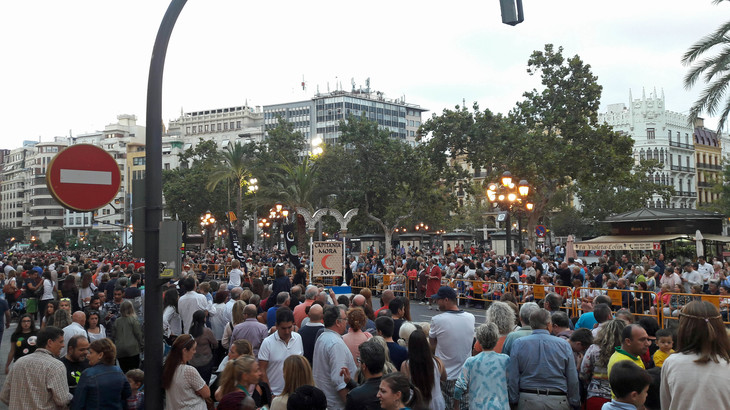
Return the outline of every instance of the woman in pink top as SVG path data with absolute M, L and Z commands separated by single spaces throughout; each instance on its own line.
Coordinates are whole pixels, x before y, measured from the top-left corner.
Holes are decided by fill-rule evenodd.
M 347 317 L 349 328 L 348 333 L 343 336 L 344 341 L 352 354 L 353 358 L 356 363 L 359 358 L 359 345 L 372 337 L 370 333 L 361 331 L 367 325 L 367 318 L 362 308 L 356 307 L 348 310 Z

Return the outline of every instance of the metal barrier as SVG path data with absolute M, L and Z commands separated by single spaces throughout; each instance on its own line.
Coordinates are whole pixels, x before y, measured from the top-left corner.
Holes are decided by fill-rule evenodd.
M 490 302 L 500 300 L 505 291 L 505 284 L 501 282 L 488 281 L 471 279 L 448 279 L 446 284 L 452 287 L 456 291 L 459 304 L 463 302 L 467 304 L 471 302 L 480 302 L 486 308 Z
M 556 293 L 562 297 L 563 303 L 560 308 L 566 312 L 569 317 L 573 317 L 576 312 L 573 301 L 573 288 L 565 286 L 519 283 L 510 283 L 508 287 L 508 291 L 514 294 L 520 307 L 525 303 L 530 302 L 537 302 L 544 299 L 548 293 Z
M 712 303 L 720 312 L 723 321 L 726 326 L 730 325 L 730 296 L 722 295 L 695 294 L 689 293 L 667 293 L 670 297 L 669 305 L 665 305 L 661 304 L 662 309 L 657 309 L 662 318 L 660 324 L 664 327 L 676 327 L 679 323 L 674 321 L 678 321 L 681 308 L 691 301 L 700 300 Z
M 583 303 L 590 297 L 594 298 L 598 296 L 596 293 L 607 295 L 611 300 L 612 307 L 616 310 L 624 308 L 629 310 L 635 316 L 644 316 L 656 318 L 657 322 L 661 322 L 659 313 L 652 309 L 659 297 L 656 292 L 626 289 L 616 289 L 579 287 L 577 295 L 575 293 L 573 301 L 576 317 L 583 313 Z M 582 295 L 589 295 L 587 298 Z

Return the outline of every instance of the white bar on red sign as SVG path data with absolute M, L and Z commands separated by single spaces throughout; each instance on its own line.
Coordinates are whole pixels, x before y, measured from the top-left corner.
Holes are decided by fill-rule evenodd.
M 104 171 L 74 170 L 75 169 L 60 169 L 60 183 L 81 184 L 108 185 L 112 185 L 112 173 Z

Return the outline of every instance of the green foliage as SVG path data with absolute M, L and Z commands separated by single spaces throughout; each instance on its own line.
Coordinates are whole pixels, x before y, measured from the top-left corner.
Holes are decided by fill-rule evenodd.
M 22 229 L 0 228 L 0 247 L 4 248 L 9 247 L 14 243 L 17 242 L 23 243 L 25 240 Z
M 726 216 L 730 216 L 730 185 L 723 182 L 724 181 L 730 181 L 730 163 L 725 162 L 724 165 L 723 172 L 721 176 L 712 182 L 712 186 L 710 189 L 713 194 L 719 194 L 720 197 L 714 201 L 709 203 L 703 203 L 699 208 L 706 211 L 719 212 Z
M 730 75 L 727 71 L 730 67 L 730 21 L 724 23 L 712 33 L 706 36 L 690 47 L 683 56 L 682 61 L 684 65 L 689 66 L 689 70 L 684 79 L 685 88 L 692 88 L 701 79 L 705 85 L 698 98 L 690 108 L 688 124 L 693 127 L 694 121 L 704 112 L 711 116 L 715 116 L 719 114 L 719 118 L 717 127 L 718 133 L 723 129 L 730 113 L 730 101 L 727 92 Z M 716 4 L 723 0 L 714 0 Z
M 566 194 L 564 202 L 574 194 L 583 202 L 582 217 L 593 222 L 600 220 L 609 214 L 643 206 L 654 193 L 668 194 L 671 189 L 650 183 L 645 175 L 652 172 L 656 164 L 646 162 L 636 166 L 632 155 L 633 141 L 630 136 L 614 132 L 610 127 L 597 123 L 597 116 L 602 88 L 588 66 L 577 56 L 565 58 L 561 48 L 556 49 L 549 43 L 543 51 L 534 51 L 528 62 L 527 74 L 541 76 L 542 90 L 534 89 L 523 94 L 524 98 L 506 117 L 487 110 L 480 112 L 477 103 L 473 107 L 473 112 L 457 106 L 455 110 L 445 110 L 441 116 L 434 116 L 423 125 L 420 133 L 431 137 L 427 144 L 431 151 L 428 157 L 435 161 L 445 151 L 452 161 L 462 159 L 476 169 L 486 169 L 488 181 L 497 180 L 503 171 L 508 170 L 521 179 L 526 179 L 532 188 L 531 200 L 536 205 L 529 217 L 527 229 L 534 247 L 534 227 L 557 206 L 555 197 Z M 434 162 L 444 168 L 448 162 Z
M 214 141 L 205 141 L 201 139 L 195 148 L 190 148 L 180 155 L 181 162 L 191 161 L 191 167 L 182 167 L 171 170 L 163 170 L 162 178 L 163 182 L 163 192 L 168 210 L 172 215 L 176 215 L 179 220 L 187 222 L 189 229 L 193 229 L 198 226 L 200 216 L 209 210 L 221 221 L 227 208 L 226 203 L 229 196 L 226 184 L 220 184 L 211 192 L 207 190 L 206 186 L 213 171 L 217 167 L 221 157 Z

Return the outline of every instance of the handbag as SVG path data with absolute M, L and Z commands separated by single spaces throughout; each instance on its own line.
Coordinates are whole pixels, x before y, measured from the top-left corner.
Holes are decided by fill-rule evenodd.
M 35 295 L 33 296 L 39 299 L 43 296 L 44 292 L 44 284 L 45 280 L 42 280 L 40 284 L 38 285 L 37 285 L 36 289 L 33 294 Z

